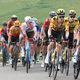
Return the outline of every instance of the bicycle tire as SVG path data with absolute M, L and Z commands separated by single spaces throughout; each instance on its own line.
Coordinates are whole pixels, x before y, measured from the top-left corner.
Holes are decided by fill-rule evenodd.
M 56 80 L 57 74 L 58 73 L 58 64 L 59 64 L 59 54 L 57 53 L 57 59 L 55 54 L 55 60 L 54 60 L 54 64 L 53 64 L 53 80 Z M 55 62 L 57 62 L 56 64 Z M 57 61 L 56 60 L 57 60 Z M 55 73 L 54 72 L 55 72 Z
M 48 75 L 50 78 L 52 71 L 52 63 L 50 63 L 48 67 Z
M 67 51 L 66 52 L 66 56 L 65 67 L 65 71 L 67 77 L 69 73 L 69 55 Z
M 4 68 L 5 65 L 6 67 L 6 60 L 7 62 L 6 55 L 6 48 L 3 48 L 2 52 L 3 62 L 2 64 Z
M 78 64 L 74 64 L 74 79 L 77 79 L 79 75 L 79 73 Z
M 15 72 L 17 70 L 17 66 L 18 58 L 18 50 L 17 46 L 14 46 L 13 49 L 13 62 L 14 60 L 13 65 Z
M 29 68 L 29 62 L 27 60 L 26 65 L 26 71 L 28 74 Z
M 16 72 L 17 68 L 17 63 L 18 59 L 17 55 L 15 55 L 14 62 L 14 69 Z
M 45 72 L 47 72 L 48 65 L 46 63 L 45 66 Z
M 64 64 L 61 63 L 60 66 L 60 70 L 63 75 L 64 69 Z

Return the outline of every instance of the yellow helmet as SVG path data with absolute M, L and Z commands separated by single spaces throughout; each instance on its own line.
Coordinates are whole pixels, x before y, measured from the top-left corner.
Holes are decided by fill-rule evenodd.
M 74 10 L 69 10 L 69 15 L 76 15 L 76 11 Z
M 65 15 L 65 10 L 63 9 L 58 9 L 57 12 L 58 15 Z
M 14 22 L 14 26 L 15 26 L 19 27 L 20 25 L 20 21 L 18 20 Z

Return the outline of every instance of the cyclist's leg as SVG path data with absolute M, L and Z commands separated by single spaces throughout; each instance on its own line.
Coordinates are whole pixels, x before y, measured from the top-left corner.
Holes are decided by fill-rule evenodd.
M 72 59 L 72 55 L 74 54 L 72 54 L 73 46 L 73 37 L 74 33 L 69 33 L 69 44 L 68 42 L 69 53 L 70 61 Z
M 45 61 L 45 56 L 47 52 L 47 46 L 43 45 L 42 50 L 42 60 L 41 67 L 44 67 Z
M 25 57 L 24 46 L 21 46 L 21 50 L 20 53 L 21 51 L 21 56 L 22 58 Z
M 47 63 L 49 63 L 49 58 L 51 49 L 53 49 L 53 47 L 55 44 L 55 42 L 50 42 L 47 48 L 47 54 L 45 59 L 45 63 L 49 64 Z M 58 37 L 57 36 L 57 32 L 56 32 L 53 30 L 51 30 L 51 34 L 53 37 L 54 38 Z
M 77 61 L 77 56 L 79 52 L 79 48 L 80 50 L 79 45 L 79 40 L 77 40 L 75 52 L 74 52 L 72 60 L 73 60 L 73 63 L 76 63 Z
M 49 58 L 52 48 L 53 50 L 54 42 L 50 42 L 50 43 L 47 48 L 47 54 L 45 59 L 45 63 L 48 64 L 49 64 Z

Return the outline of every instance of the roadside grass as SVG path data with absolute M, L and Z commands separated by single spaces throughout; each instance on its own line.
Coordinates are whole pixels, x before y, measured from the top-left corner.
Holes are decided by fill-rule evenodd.
M 40 22 L 44 22 L 43 21 L 47 16 L 48 18 L 48 13 L 52 10 L 57 10 L 59 8 L 64 8 L 66 12 L 66 17 L 68 15 L 68 11 L 71 9 L 75 9 L 77 13 L 77 16 L 80 15 L 80 8 L 79 10 L 80 4 L 80 0 L 0 0 L 0 24 L 1 26 L 2 22 L 9 19 L 11 15 L 16 14 L 19 18 L 21 21 L 22 23 L 24 21 L 24 17 L 28 15 L 37 17 L 38 18 Z

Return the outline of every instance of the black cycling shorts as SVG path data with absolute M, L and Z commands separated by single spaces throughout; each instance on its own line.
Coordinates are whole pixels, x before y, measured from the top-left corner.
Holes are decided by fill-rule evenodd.
M 11 36 L 11 42 L 19 42 L 19 36 L 14 37 L 16 36 Z
M 73 43 L 74 33 L 69 33 L 69 39 L 68 48 L 72 48 L 71 49 L 73 48 Z
M 61 31 L 56 31 L 52 30 L 51 33 L 51 35 L 55 38 L 56 38 L 57 43 L 58 42 L 61 42 L 61 39 L 63 35 L 63 32 Z

